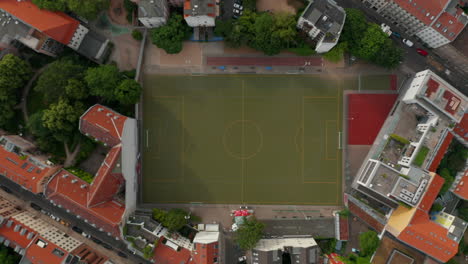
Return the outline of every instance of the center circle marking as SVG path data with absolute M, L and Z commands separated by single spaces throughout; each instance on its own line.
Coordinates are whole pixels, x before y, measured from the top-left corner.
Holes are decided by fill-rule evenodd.
M 259 125 L 255 122 L 251 120 L 237 120 L 232 122 L 227 125 L 223 137 L 223 142 L 225 150 L 229 155 L 237 159 L 249 159 L 253 157 L 258 154 L 261 150 L 263 146 L 263 135 Z

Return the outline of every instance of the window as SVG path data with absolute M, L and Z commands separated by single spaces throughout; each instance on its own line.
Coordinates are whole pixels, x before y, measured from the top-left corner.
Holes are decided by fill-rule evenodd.
M 441 23 L 438 22 L 436 25 L 437 28 L 440 28 L 441 24 Z
M 449 34 L 450 37 L 453 37 L 454 35 L 453 31 L 452 33 L 451 31 Z
M 449 24 L 453 24 L 453 21 L 451 20 L 449 20 Z
M 444 33 L 447 32 L 447 31 L 448 30 L 446 26 L 443 30 Z

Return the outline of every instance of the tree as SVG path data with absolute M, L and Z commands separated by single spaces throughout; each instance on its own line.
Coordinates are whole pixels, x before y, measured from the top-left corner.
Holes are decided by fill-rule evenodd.
M 110 65 L 101 65 L 94 68 L 90 68 L 87 70 L 84 78 L 90 90 L 90 94 L 96 96 L 101 96 L 105 101 L 110 101 L 114 100 L 114 91 L 121 81 L 122 77 L 117 67 L 114 65 L 108 64 Z
M 188 214 L 185 210 L 174 208 L 176 209 L 173 209 L 169 210 L 165 218 L 165 223 L 162 225 L 165 225 L 169 230 L 170 231 L 178 231 L 188 223 L 188 219 L 186 219 L 188 215 Z
M 45 71 L 41 75 L 38 79 L 36 86 L 34 87 L 35 91 L 41 92 L 44 96 L 45 101 L 50 104 L 58 100 L 61 96 L 65 95 L 66 91 L 67 91 L 66 87 L 72 82 L 72 85 L 76 84 L 75 81 L 71 81 L 72 79 L 79 80 L 83 78 L 83 71 L 86 69 L 82 66 L 73 62 L 70 58 L 64 58 L 51 63 Z M 68 90 L 70 90 L 70 86 Z
M 139 83 L 132 79 L 127 79 L 123 81 L 122 81 L 115 91 L 115 99 L 119 101 L 122 104 L 134 104 L 138 102 L 140 98 L 141 90 L 141 86 Z
M 143 33 L 142 35 L 141 31 L 135 29 L 135 30 L 132 31 L 132 36 L 135 40 L 140 41 L 143 39 Z
M 163 49 L 169 54 L 175 54 L 181 52 L 182 48 L 183 41 L 189 29 L 182 17 L 182 16 L 178 14 L 173 14 L 169 19 L 166 25 L 156 28 L 152 29 L 151 34 L 152 43 L 158 47 Z
M 360 246 L 361 250 L 361 255 L 362 257 L 371 256 L 375 251 L 378 247 L 380 242 L 377 233 L 374 231 L 366 231 L 368 232 L 361 233 L 359 237 Z
M 377 52 L 372 60 L 374 62 L 377 64 L 387 68 L 390 69 L 397 67 L 403 59 L 403 51 L 400 47 L 395 46 L 391 40 L 387 38 L 384 43 L 381 47 L 379 51 L 380 52 Z
M 229 18 L 231 19 L 225 20 L 217 19 L 215 24 L 216 26 L 214 31 L 215 35 L 223 37 L 226 37 L 230 35 L 233 29 L 233 24 L 234 26 L 235 21 L 233 18 Z
M 161 223 L 164 223 L 166 221 L 166 217 L 167 213 L 165 210 L 161 210 L 161 209 L 154 208 L 153 211 L 152 215 L 153 219 Z
M 87 97 L 88 97 L 88 90 L 86 85 L 83 81 L 76 79 L 69 79 L 67 84 L 65 87 L 65 94 L 68 98 L 73 99 L 83 99 Z
M 468 207 L 460 207 L 462 208 L 458 208 L 458 216 L 465 221 L 468 221 Z
M 356 45 L 362 40 L 363 36 L 366 31 L 368 24 L 365 16 L 363 12 L 357 9 L 350 8 L 346 8 L 346 20 L 342 32 L 340 36 L 340 42 L 347 42 L 349 46 L 351 53 L 355 53 L 357 48 Z
M 255 11 L 256 9 L 256 0 L 243 0 L 243 7 L 246 9 L 244 10 Z
M 33 0 L 33 3 L 39 7 L 39 8 L 54 11 L 70 11 L 74 13 L 87 19 L 91 19 L 96 18 L 100 11 L 106 9 L 109 5 L 109 0 Z
M 344 53 L 347 49 L 347 44 L 346 42 L 342 42 L 338 44 L 329 51 L 322 56 L 329 61 L 337 63 L 343 59 Z
M 49 109 L 44 110 L 44 113 L 42 117 L 42 121 L 44 122 L 44 127 L 48 129 L 53 132 L 54 137 L 59 141 L 66 142 L 70 139 L 77 128 L 78 124 L 78 120 L 85 110 L 84 106 L 81 102 L 77 101 L 72 103 L 65 99 L 61 98 L 58 102 L 50 105 Z
M 30 67 L 26 62 L 15 56 L 11 54 L 8 54 L 4 56 L 0 62 L 0 126 L 5 126 L 13 118 L 14 114 L 14 107 L 18 102 L 18 91 L 24 86 L 31 76 L 32 71 Z
M 442 195 L 446 193 L 450 188 L 454 180 L 454 178 L 451 174 L 449 169 L 447 168 L 442 168 L 444 169 L 440 170 L 439 175 L 445 180 L 443 185 L 439 193 L 439 195 Z
M 362 37 L 357 44 L 358 44 L 357 49 L 354 54 L 359 57 L 364 59 L 369 60 L 375 57 L 377 53 L 381 48 L 387 38 L 387 37 L 378 25 L 373 23 L 368 26 Z
M 249 250 L 255 247 L 255 246 L 262 237 L 263 236 L 263 232 L 265 225 L 257 220 L 256 218 L 252 217 L 246 219 L 242 225 L 238 229 L 235 234 L 235 240 L 241 249 L 245 250 Z

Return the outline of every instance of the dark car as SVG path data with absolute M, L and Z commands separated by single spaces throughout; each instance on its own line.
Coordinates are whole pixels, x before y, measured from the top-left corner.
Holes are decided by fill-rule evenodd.
M 0 186 L 1 189 L 8 193 L 11 193 L 11 190 L 5 186 Z
M 109 245 L 105 243 L 103 243 L 102 246 L 107 249 L 112 250 L 112 247 Z
M 422 55 L 423 56 L 428 56 L 429 53 L 426 51 L 422 49 L 418 48 L 416 50 L 418 54 Z
M 392 35 L 398 38 L 401 38 L 401 35 L 397 32 L 392 32 Z
M 80 234 L 84 231 L 80 228 L 75 226 L 74 226 L 73 225 L 72 230 Z
M 120 257 L 127 258 L 127 255 L 119 251 L 117 253 Z
M 91 240 L 97 244 L 102 244 L 102 241 L 92 236 L 91 235 Z
M 31 205 L 31 209 L 32 207 L 34 210 L 41 211 L 42 208 L 36 204 L 35 203 L 31 203 L 30 207 Z

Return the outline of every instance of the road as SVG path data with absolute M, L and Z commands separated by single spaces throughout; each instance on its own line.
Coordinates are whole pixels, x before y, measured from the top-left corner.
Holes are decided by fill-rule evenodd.
M 384 23 L 390 26 L 392 30 L 401 34 L 402 38 L 410 39 L 415 44 L 413 47 L 409 47 L 402 43 L 401 39 L 393 36 L 391 37 L 395 42 L 399 46 L 405 51 L 404 60 L 399 69 L 406 73 L 415 73 L 427 69 L 431 70 L 443 78 L 466 95 L 468 95 L 468 82 L 464 72 L 458 69 L 458 67 L 451 62 L 444 58 L 440 57 L 437 53 L 430 49 L 425 47 L 413 37 L 405 34 L 403 29 L 399 28 L 389 21 L 375 12 L 373 9 L 365 7 L 361 0 L 335 0 L 342 8 L 354 8 L 362 10 L 369 21 L 379 24 Z M 425 50 L 430 54 L 426 57 L 423 57 L 416 52 L 416 48 L 421 48 Z M 451 73 L 447 74 L 446 69 Z
M 128 251 L 125 243 L 121 241 L 116 240 L 105 233 L 87 224 L 83 221 L 68 213 L 62 208 L 57 207 L 52 205 L 49 201 L 42 196 L 42 194 L 38 195 L 34 194 L 27 190 L 21 187 L 15 183 L 4 177 L 3 176 L 1 184 L 9 189 L 13 195 L 25 201 L 29 201 L 34 203 L 41 207 L 44 210 L 50 212 L 59 217 L 65 221 L 70 223 L 70 226 L 76 226 L 83 230 L 85 233 L 89 234 L 107 244 L 111 246 L 116 252 L 120 251 L 124 253 L 132 263 L 149 263 L 144 259 L 136 255 L 134 255 L 129 251 Z

